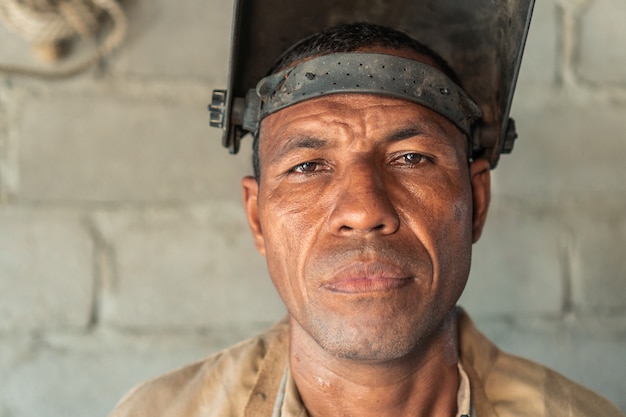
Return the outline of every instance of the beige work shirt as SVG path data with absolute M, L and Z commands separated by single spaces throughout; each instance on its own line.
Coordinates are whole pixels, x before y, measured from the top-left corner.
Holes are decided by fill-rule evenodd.
M 245 341 L 203 360 L 147 382 L 134 389 L 124 398 L 113 412 L 111 417 L 301 417 L 308 416 L 288 370 L 288 325 L 284 320 L 261 335 Z M 471 392 L 472 417 L 625 417 L 614 405 L 598 395 L 570 381 L 557 373 L 530 361 L 502 352 L 476 329 L 468 315 L 459 309 L 460 370 L 466 376 L 470 386 L 461 384 L 459 399 Z

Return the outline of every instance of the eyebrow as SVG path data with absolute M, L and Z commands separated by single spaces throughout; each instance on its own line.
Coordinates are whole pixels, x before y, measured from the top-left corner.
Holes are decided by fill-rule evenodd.
M 423 134 L 423 130 L 415 126 L 409 126 L 400 129 L 391 133 L 391 134 L 386 137 L 386 141 L 392 142 L 396 142 L 411 138 L 412 137 L 419 136 Z
M 444 138 L 449 136 L 447 134 L 440 124 L 435 122 L 436 123 L 428 123 L 428 128 L 424 129 L 422 122 L 418 125 L 408 125 L 392 132 L 384 138 L 389 142 L 397 142 L 419 136 L 424 136 L 435 141 L 436 142 L 441 144 L 450 145 Z M 434 135 L 428 132 L 434 128 L 437 134 Z
M 295 136 L 288 139 L 285 144 L 281 147 L 280 151 L 272 158 L 270 162 L 274 163 L 280 160 L 295 149 L 321 149 L 327 145 L 327 141 L 322 139 L 309 136 Z

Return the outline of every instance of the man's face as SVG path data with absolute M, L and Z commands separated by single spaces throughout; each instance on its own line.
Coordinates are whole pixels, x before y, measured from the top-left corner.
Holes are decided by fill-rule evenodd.
M 425 107 L 401 100 L 370 95 L 347 94 L 326 96 L 296 104 L 269 116 L 264 120 L 259 139 L 261 174 L 258 185 L 252 177 L 243 180 L 246 209 L 258 250 L 266 256 L 269 273 L 290 314 L 291 322 L 328 352 L 340 357 L 372 361 L 384 361 L 401 357 L 417 349 L 437 329 L 460 296 L 469 273 L 472 242 L 480 235 L 488 203 L 489 168 L 485 160 L 470 168 L 467 157 L 467 140 L 452 123 Z

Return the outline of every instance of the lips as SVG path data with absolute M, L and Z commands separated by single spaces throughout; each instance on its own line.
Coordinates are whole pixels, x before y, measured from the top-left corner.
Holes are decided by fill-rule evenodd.
M 342 269 L 329 280 L 322 283 L 321 288 L 338 293 L 354 294 L 384 292 L 395 290 L 410 284 L 413 280 L 412 276 L 404 272 L 396 266 L 378 262 L 370 263 L 356 262 Z

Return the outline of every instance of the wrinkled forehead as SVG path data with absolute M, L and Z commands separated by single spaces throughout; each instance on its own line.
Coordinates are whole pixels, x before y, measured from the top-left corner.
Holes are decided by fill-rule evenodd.
M 424 106 L 400 99 L 379 95 L 350 93 L 325 95 L 301 102 L 272 114 L 262 121 L 258 139 L 259 145 L 265 148 L 280 148 L 284 142 L 297 138 L 320 138 L 332 142 L 339 138 L 350 138 L 375 142 L 396 142 L 416 136 L 426 136 L 452 142 L 467 150 L 467 139 L 463 133 L 447 119 Z
M 469 137 L 473 122 L 481 117 L 481 111 L 460 86 L 450 79 L 430 58 L 411 51 L 395 51 L 373 49 L 336 53 L 308 58 L 297 62 L 262 79 L 257 85 L 253 97 L 248 97 L 251 103 L 254 99 L 254 114 L 250 112 L 248 120 L 252 123 L 247 127 L 258 133 L 261 121 L 268 116 L 296 104 L 321 97 L 338 94 L 348 94 L 371 95 L 397 99 L 418 104 L 435 112 L 450 121 Z

